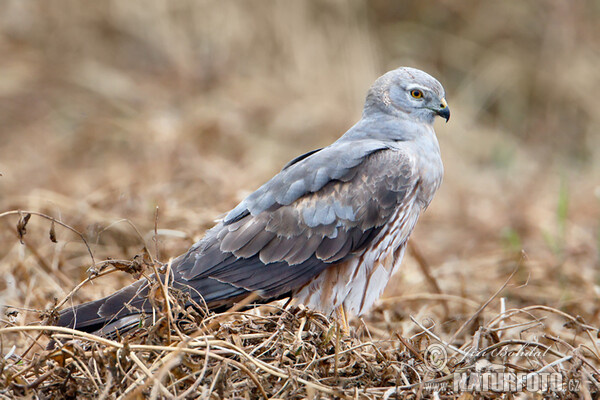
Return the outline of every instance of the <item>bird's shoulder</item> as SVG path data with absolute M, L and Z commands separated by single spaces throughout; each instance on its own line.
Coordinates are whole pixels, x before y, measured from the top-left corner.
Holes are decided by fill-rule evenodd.
M 288 206 L 304 196 L 321 191 L 324 187 L 333 182 L 344 183 L 352 181 L 359 174 L 362 180 L 375 180 L 383 175 L 388 177 L 387 182 L 395 175 L 403 177 L 412 174 L 415 168 L 415 160 L 413 155 L 400 144 L 378 140 L 365 139 L 363 140 L 339 141 L 322 149 L 312 151 L 296 158 L 289 163 L 276 175 L 246 198 L 225 216 L 223 223 L 227 225 L 235 222 L 249 214 L 256 216 L 265 211 L 284 206 Z

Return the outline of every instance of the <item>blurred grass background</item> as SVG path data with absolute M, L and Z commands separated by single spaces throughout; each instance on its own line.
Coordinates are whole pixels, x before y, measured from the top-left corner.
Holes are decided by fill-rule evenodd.
M 158 243 L 162 262 L 181 253 L 223 214 L 297 155 L 333 142 L 360 117 L 365 92 L 378 75 L 402 65 L 420 68 L 437 77 L 444 84 L 453 117 L 448 124 L 436 123 L 446 170 L 445 182 L 413 236 L 443 291 L 481 301 L 491 296 L 520 261 L 521 269 L 508 293 L 510 305 L 549 304 L 598 323 L 600 224 L 600 114 L 597 107 L 600 88 L 600 1 L 382 1 L 208 1 L 174 0 L 85 2 L 70 0 L 41 1 L 3 0 L 0 13 L 0 212 L 17 209 L 45 212 L 81 230 L 91 242 L 96 258 L 130 258 L 141 250 L 142 241 L 122 219 L 128 219 L 141 231 L 151 250 L 156 205 L 159 209 L 158 228 L 167 230 Z M 49 222 L 32 217 L 23 246 L 15 234 L 16 217 L 0 218 L 0 303 L 42 309 L 68 293 L 85 275 L 91 261 L 76 236 L 57 227 L 58 244 L 48 240 Z M 431 291 L 411 256 L 388 289 L 387 296 Z M 108 293 L 134 279 L 123 272 L 77 293 L 76 301 L 89 300 Z M 436 304 L 403 302 L 394 306 L 398 313 L 433 312 Z M 20 321 L 33 320 L 38 314 L 21 312 Z

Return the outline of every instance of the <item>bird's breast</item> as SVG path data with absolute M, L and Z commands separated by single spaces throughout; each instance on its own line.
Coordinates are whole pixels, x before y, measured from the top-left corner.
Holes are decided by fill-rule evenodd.
M 418 175 L 418 187 L 417 200 L 424 209 L 429 205 L 442 182 L 444 169 L 440 153 L 439 145 L 433 129 L 430 137 L 423 138 L 424 140 L 416 143 L 416 148 L 414 154 L 416 154 L 416 172 Z

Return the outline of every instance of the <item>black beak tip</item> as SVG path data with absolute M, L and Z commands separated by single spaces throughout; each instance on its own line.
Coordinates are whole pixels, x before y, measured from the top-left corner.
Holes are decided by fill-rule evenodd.
M 448 107 L 444 107 L 444 108 L 439 109 L 437 113 L 438 115 L 446 120 L 446 122 L 448 122 L 450 118 L 450 111 Z

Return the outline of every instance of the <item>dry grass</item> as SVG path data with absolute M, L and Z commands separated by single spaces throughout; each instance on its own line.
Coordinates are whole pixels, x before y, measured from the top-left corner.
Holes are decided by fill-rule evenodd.
M 183 398 L 344 398 L 456 398 L 454 373 L 468 371 L 559 372 L 581 384 L 572 391 L 554 393 L 556 398 L 598 397 L 600 308 L 598 298 L 600 235 L 600 119 L 597 108 L 600 23 L 597 4 L 593 1 L 463 2 L 318 2 L 108 1 L 95 3 L 6 0 L 0 12 L 0 62 L 0 299 L 2 305 L 0 397 Z M 363 320 L 354 319 L 352 337 L 339 338 L 330 320 L 306 310 L 282 309 L 282 304 L 205 318 L 180 307 L 176 296 L 156 312 L 156 326 L 114 341 L 43 325 L 59 303 L 74 304 L 104 296 L 134 280 L 144 269 L 182 253 L 222 214 L 297 154 L 331 143 L 357 119 L 366 88 L 380 74 L 399 65 L 412 65 L 433 73 L 444 83 L 453 115 L 449 125 L 437 125 L 446 171 L 444 184 L 413 235 L 414 249 L 375 310 Z M 428 345 L 442 343 L 450 358 L 442 369 L 426 368 Z M 57 351 L 44 350 L 51 336 L 67 339 Z M 101 275 L 73 292 L 93 268 Z M 503 394 L 487 392 L 480 395 L 495 399 Z

